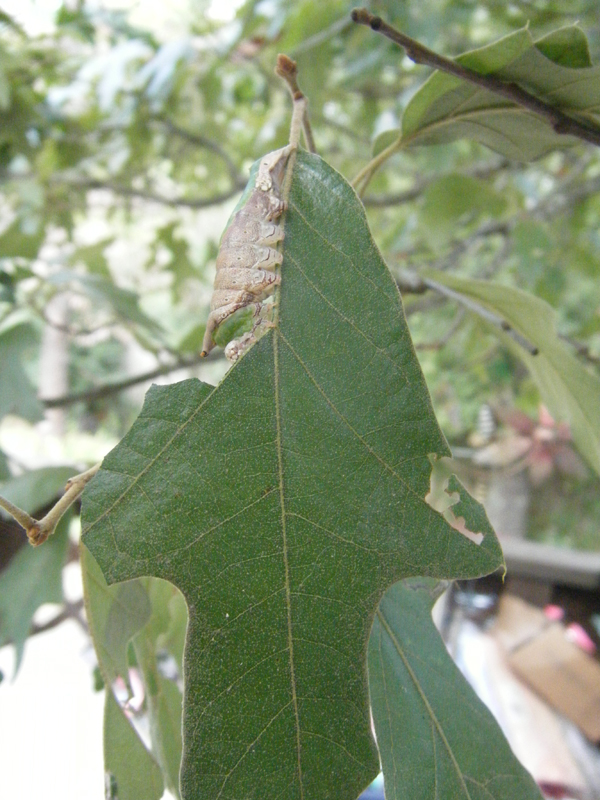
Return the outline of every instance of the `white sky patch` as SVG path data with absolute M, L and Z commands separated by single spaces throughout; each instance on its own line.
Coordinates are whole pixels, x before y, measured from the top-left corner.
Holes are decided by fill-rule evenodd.
M 57 12 L 62 4 L 62 0 L 2 0 L 0 6 L 3 11 L 24 28 L 29 35 L 34 36 L 52 32 L 55 28 L 54 19 Z
M 229 22 L 233 20 L 237 11 L 243 4 L 244 0 L 211 0 L 208 8 L 206 12 L 206 17 L 215 21 Z

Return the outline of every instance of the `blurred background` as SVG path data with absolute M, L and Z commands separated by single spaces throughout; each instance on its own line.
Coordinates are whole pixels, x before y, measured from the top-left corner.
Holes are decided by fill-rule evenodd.
M 349 21 L 352 4 L 338 0 L 210 0 L 75 2 L 4 0 L 0 5 L 0 493 L 38 517 L 58 497 L 67 478 L 100 460 L 128 430 L 151 382 L 171 383 L 193 375 L 214 385 L 229 367 L 218 350 L 200 365 L 199 352 L 207 317 L 219 238 L 256 158 L 287 143 L 290 97 L 273 71 L 277 52 L 296 59 L 319 154 L 350 180 L 370 161 L 375 140 L 399 127 L 403 110 L 431 71 L 414 65 L 396 46 Z M 522 596 L 540 607 L 552 602 L 556 585 L 565 585 L 560 553 L 600 550 L 600 481 L 574 443 L 568 426 L 549 413 L 528 370 L 485 321 L 446 293 L 424 288 L 416 279 L 428 269 L 489 280 L 534 294 L 555 309 L 558 335 L 593 375 L 600 365 L 600 151 L 582 142 L 526 164 L 511 160 L 471 140 L 399 151 L 374 177 L 362 196 L 374 237 L 403 292 L 405 312 L 438 419 L 454 453 L 456 471 L 486 508 L 497 531 L 507 540 L 516 579 L 530 582 Z M 94 655 L 86 634 L 78 564 L 78 508 L 40 554 L 27 548 L 19 527 L 0 517 L 0 702 L 3 730 L 12 732 L 0 750 L 0 782 L 8 797 L 98 798 L 102 796 L 102 695 L 94 692 Z M 379 1 L 368 8 L 429 47 L 448 56 L 485 45 L 528 25 L 535 39 L 577 21 L 588 38 L 592 62 L 600 62 L 600 33 L 597 0 L 423 0 Z M 592 557 L 582 556 L 593 576 L 586 591 L 597 599 L 599 569 Z M 470 608 L 480 591 L 465 586 L 452 602 Z M 597 643 L 592 604 L 581 618 L 593 645 Z M 555 566 L 540 572 L 540 552 Z M 529 542 L 551 549 L 526 550 Z

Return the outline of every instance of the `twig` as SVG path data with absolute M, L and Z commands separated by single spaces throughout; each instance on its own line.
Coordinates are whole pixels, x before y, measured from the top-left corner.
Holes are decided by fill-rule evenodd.
M 316 148 L 308 115 L 307 106 L 308 102 L 305 96 L 300 89 L 297 80 L 297 63 L 284 54 L 279 54 L 277 58 L 277 64 L 275 70 L 276 74 L 284 80 L 287 84 L 295 107 L 299 103 L 304 103 L 304 109 L 301 117 L 304 136 L 307 149 L 312 153 L 317 153 Z M 293 133 L 290 136 L 290 143 L 292 143 Z
M 387 207 L 401 205 L 411 201 L 420 196 L 431 183 L 439 179 L 439 175 L 419 181 L 410 189 L 395 194 L 381 195 L 371 195 L 363 198 L 362 200 L 364 207 Z M 488 177 L 506 168 L 509 163 L 506 159 L 493 164 L 482 164 L 476 165 L 472 168 L 461 173 L 464 176 L 476 178 L 483 178 Z
M 156 119 L 160 122 L 173 134 L 199 147 L 202 147 L 213 152 L 221 158 L 225 164 L 232 180 L 232 183 L 243 188 L 247 182 L 240 174 L 236 165 L 225 150 L 216 142 L 201 134 L 192 132 L 176 124 L 169 118 L 165 116 L 158 116 Z
M 28 636 L 34 636 L 48 631 L 58 626 L 69 619 L 73 619 L 87 631 L 87 626 L 81 616 L 80 613 L 84 606 L 84 601 L 81 599 L 75 602 L 65 602 L 62 610 L 54 617 L 44 624 L 37 625 L 33 624 Z
M 455 318 L 443 336 L 436 340 L 431 342 L 415 343 L 415 349 L 417 350 L 436 351 L 442 349 L 450 340 L 462 323 L 465 316 L 465 308 L 459 308 Z
M 404 48 L 407 56 L 415 63 L 425 65 L 454 76 L 500 96 L 544 118 L 558 135 L 571 135 L 600 147 L 600 130 L 589 126 L 566 114 L 550 104 L 531 94 L 515 83 L 505 81 L 493 75 L 483 75 L 438 54 L 394 28 L 364 8 L 352 10 L 351 16 L 353 21 L 370 27 Z
M 25 530 L 31 545 L 37 546 L 43 543 L 54 532 L 57 525 L 64 514 L 73 504 L 82 493 L 86 485 L 98 471 L 100 467 L 100 462 L 86 471 L 69 479 L 65 487 L 65 493 L 42 519 L 38 521 L 6 499 L 0 496 L 0 507 L 9 513 Z
M 422 293 L 426 288 L 431 289 L 446 297 L 458 302 L 466 308 L 505 333 L 530 354 L 535 357 L 539 352 L 538 348 L 525 337 L 513 329 L 511 325 L 502 317 L 486 308 L 486 307 L 456 291 L 434 280 L 427 278 L 421 278 L 411 273 L 407 273 L 396 282 L 402 292 Z
M 600 357 L 591 353 L 588 346 L 564 334 L 558 334 L 560 339 L 561 339 L 573 347 L 579 356 L 580 356 L 589 363 L 595 366 L 600 366 Z
M 68 180 L 58 177 L 52 177 L 51 182 L 66 185 L 74 189 L 87 190 L 101 189 L 108 190 L 125 197 L 135 197 L 173 207 L 187 207 L 197 209 L 206 208 L 214 205 L 218 205 L 230 199 L 240 191 L 245 184 L 237 183 L 226 191 L 206 198 L 170 198 L 147 191 L 93 179 L 74 181 Z
M 47 408 L 64 408 L 79 402 L 92 401 L 118 393 L 139 384 L 181 369 L 193 367 L 207 361 L 199 356 L 188 359 L 182 359 L 172 364 L 161 366 L 142 374 L 113 383 L 71 394 L 52 398 L 40 398 L 40 402 Z M 214 360 L 218 360 L 219 356 L 215 356 Z

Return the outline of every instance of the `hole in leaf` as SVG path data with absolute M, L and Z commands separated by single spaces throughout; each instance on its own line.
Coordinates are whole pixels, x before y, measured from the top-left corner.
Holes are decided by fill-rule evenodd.
M 454 513 L 459 509 L 454 507 L 461 505 L 461 491 L 466 491 L 454 475 L 453 460 L 447 457 L 441 458 L 434 454 L 429 454 L 429 458 L 432 464 L 432 469 L 430 479 L 430 490 L 425 499 L 430 506 L 441 514 L 452 527 L 478 545 L 483 541 L 484 536 L 482 532 L 470 530 L 464 517 Z

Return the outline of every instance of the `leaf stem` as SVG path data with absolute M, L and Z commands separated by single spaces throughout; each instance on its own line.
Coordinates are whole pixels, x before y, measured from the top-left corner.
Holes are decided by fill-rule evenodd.
M 287 83 L 294 105 L 294 112 L 292 120 L 292 129 L 290 135 L 290 144 L 295 147 L 299 138 L 299 131 L 296 130 L 295 125 L 301 125 L 304 135 L 306 146 L 309 152 L 313 153 L 317 152 L 307 111 L 308 101 L 306 97 L 300 89 L 297 80 L 297 63 L 284 54 L 278 54 L 275 73 Z
M 58 523 L 64 514 L 81 495 L 86 485 L 98 471 L 102 464 L 98 463 L 89 469 L 69 479 L 65 487 L 65 493 L 42 519 L 38 521 L 27 513 L 0 495 L 0 507 L 9 513 L 26 531 L 30 544 L 37 546 L 43 543 L 55 530 Z
M 484 75 L 438 54 L 394 28 L 377 16 L 363 8 L 352 10 L 351 15 L 353 21 L 366 26 L 388 38 L 403 48 L 410 59 L 415 63 L 425 65 L 454 76 L 507 99 L 520 106 L 544 118 L 558 135 L 571 135 L 600 147 L 600 131 L 568 115 L 525 90 L 516 83 L 505 81 L 493 75 Z
M 359 172 L 351 182 L 351 184 L 361 198 L 374 174 L 381 166 L 386 161 L 403 147 L 403 140 L 399 137 L 375 157 L 364 167 Z

